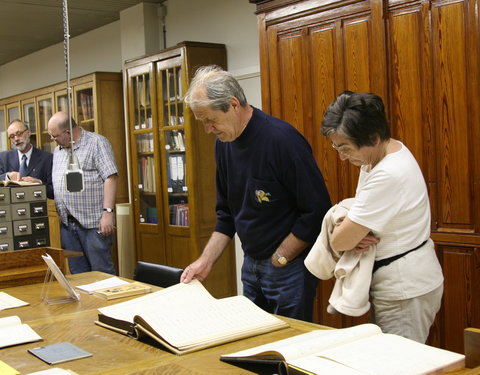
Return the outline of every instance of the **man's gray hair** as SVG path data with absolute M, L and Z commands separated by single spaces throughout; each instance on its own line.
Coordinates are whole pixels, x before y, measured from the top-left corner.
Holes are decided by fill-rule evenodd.
M 184 102 L 193 109 L 195 108 L 208 106 L 214 110 L 220 110 L 224 112 L 228 112 L 230 105 L 230 99 L 234 97 L 238 99 L 242 108 L 248 104 L 243 90 L 239 83 L 232 74 L 215 65 L 210 65 L 201 67 L 197 70 L 191 82 L 188 90 L 184 98 Z M 199 95 L 203 90 L 205 97 Z

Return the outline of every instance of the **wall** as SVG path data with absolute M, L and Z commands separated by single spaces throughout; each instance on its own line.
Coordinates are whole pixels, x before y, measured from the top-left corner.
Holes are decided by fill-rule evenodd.
M 63 43 L 59 43 L 0 66 L 0 99 L 66 80 L 63 46 Z M 120 72 L 122 67 L 120 44 L 120 22 L 114 22 L 74 38 L 70 39 L 70 52 L 71 78 L 87 74 L 96 71 L 107 71 Z

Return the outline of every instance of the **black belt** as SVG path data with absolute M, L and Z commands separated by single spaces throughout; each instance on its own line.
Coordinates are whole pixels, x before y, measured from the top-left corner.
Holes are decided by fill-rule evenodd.
M 428 240 L 426 240 L 416 247 L 405 252 L 394 256 L 379 260 L 374 262 L 374 264 L 372 273 L 376 272 L 380 267 L 388 265 L 394 261 L 406 255 L 411 252 L 416 250 L 425 245 Z
M 67 221 L 70 222 L 78 222 L 77 219 L 74 219 L 76 218 L 70 215 L 67 216 Z

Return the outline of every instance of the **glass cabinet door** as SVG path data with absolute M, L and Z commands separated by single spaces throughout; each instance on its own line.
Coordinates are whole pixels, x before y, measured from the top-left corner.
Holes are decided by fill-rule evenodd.
M 74 117 L 79 125 L 83 128 L 88 131 L 95 132 L 94 113 L 94 106 L 93 87 L 87 87 L 83 88 L 75 88 L 75 106 L 76 112 Z
M 53 114 L 53 101 L 51 95 L 46 97 L 37 97 L 37 106 L 39 131 L 41 132 L 41 148 L 46 151 L 53 152 L 55 146 L 55 142 L 51 142 L 51 139 L 48 133 L 48 129 L 47 127 L 48 121 Z
M 150 81 L 150 77 L 147 73 L 134 76 L 130 80 L 133 90 L 133 112 L 131 116 L 134 123 L 133 129 L 137 159 L 137 180 L 139 207 L 139 222 L 147 224 L 158 224 L 156 174 L 154 137 L 152 117 Z
M 60 111 L 67 113 L 68 113 L 68 99 L 67 95 L 66 90 L 61 90 L 63 91 L 57 92 L 55 94 L 55 104 L 56 102 L 55 112 Z M 73 106 L 73 101 L 72 104 Z
M 35 102 L 32 100 L 31 102 L 23 103 L 22 101 L 22 117 L 23 121 L 27 124 L 31 133 L 30 140 L 33 145 L 36 145 L 36 136 L 37 134 L 35 110 Z
M 189 227 L 189 195 L 187 183 L 187 165 L 185 135 L 183 111 L 181 67 L 179 65 L 158 70 L 162 89 L 162 102 L 163 122 L 162 127 L 165 152 L 167 183 L 168 207 L 169 211 L 168 214 L 169 224 L 175 226 Z
M 13 120 L 20 119 L 20 115 L 19 104 L 18 102 L 15 104 L 7 105 L 7 127 Z

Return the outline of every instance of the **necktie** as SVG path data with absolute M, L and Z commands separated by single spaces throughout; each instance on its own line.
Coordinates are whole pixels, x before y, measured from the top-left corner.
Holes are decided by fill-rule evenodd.
M 23 155 L 22 157 L 22 161 L 20 167 L 19 172 L 23 178 L 24 175 L 25 176 L 26 176 L 27 170 L 27 159 L 26 155 Z

